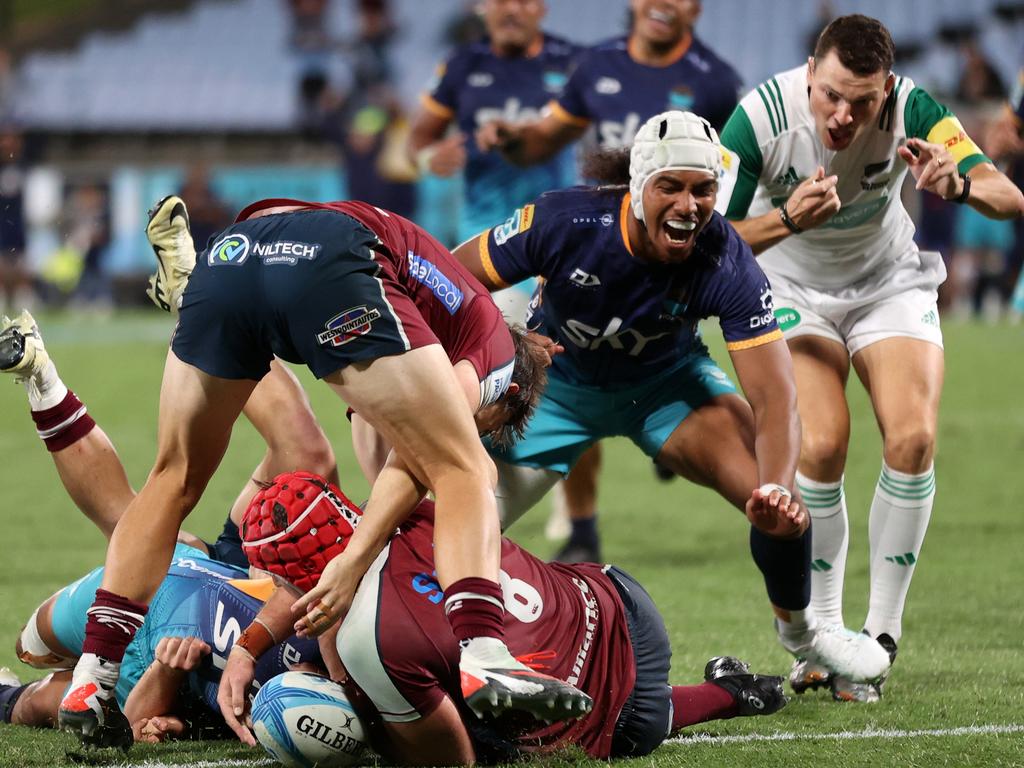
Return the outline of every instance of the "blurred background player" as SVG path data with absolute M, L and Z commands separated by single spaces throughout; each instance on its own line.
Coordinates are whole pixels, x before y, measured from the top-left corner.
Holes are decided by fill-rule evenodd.
M 723 131 L 723 142 L 733 155 L 730 171 L 731 198 L 723 194 L 721 207 L 756 253 L 773 287 L 777 317 L 793 353 L 803 437 L 797 485 L 813 518 L 813 603 L 821 620 L 843 625 L 842 596 L 849 528 L 842 480 L 851 425 L 845 390 L 851 363 L 868 392 L 883 439 L 883 464 L 870 509 L 870 606 L 863 630 L 880 641 L 894 659 L 901 634 L 904 605 L 934 503 L 936 483 L 933 462 L 944 361 L 936 300 L 946 270 L 938 253 L 920 252 L 913 241 L 914 227 L 900 200 L 900 188 L 909 167 L 918 188 L 1000 220 L 1024 214 L 1024 196 L 976 147 L 953 114 L 907 78 L 891 73 L 895 48 L 888 30 L 875 19 L 853 14 L 836 19 L 822 33 L 807 63 L 773 77 L 745 97 Z M 790 679 L 797 691 L 830 683 L 837 700 L 877 701 L 882 685 L 861 685 L 797 660 Z
M 483 126 L 475 136 L 480 149 L 500 151 L 509 161 L 522 165 L 544 162 L 593 129 L 586 143 L 590 148 L 611 149 L 629 146 L 638 128 L 649 118 L 668 109 L 688 110 L 705 118 L 718 130 L 735 106 L 742 81 L 734 69 L 695 37 L 694 27 L 703 7 L 700 0 L 630 0 L 631 24 L 629 34 L 597 45 L 584 52 L 560 95 L 551 101 L 543 118 L 528 123 L 497 119 Z M 555 558 L 569 562 L 600 560 L 600 545 L 596 515 L 600 450 L 597 443 L 580 458 L 564 487 L 572 528 L 570 538 Z M 662 479 L 672 478 L 671 470 L 659 469 Z M 512 232 L 516 223 L 511 219 L 504 225 Z
M 510 647 L 530 663 L 593 694 L 596 708 L 582 719 L 540 726 L 510 717 L 480 720 L 465 706 L 458 668 L 458 643 L 446 625 L 431 543 L 435 521 L 433 502 L 422 501 L 362 580 L 353 607 L 337 634 L 337 651 L 349 682 L 372 704 L 383 728 L 374 744 L 387 761 L 401 764 L 464 765 L 476 762 L 509 762 L 522 755 L 578 745 L 594 758 L 645 756 L 680 728 L 714 719 L 773 714 L 786 704 L 779 677 L 751 675 L 748 666 L 732 657 L 716 657 L 707 664 L 703 684 L 669 685 L 670 642 L 660 613 L 645 589 L 631 576 L 614 566 L 546 564 L 503 537 L 500 558 Z M 253 500 L 242 525 L 245 548 L 256 568 L 267 568 L 285 579 L 295 572 L 315 582 L 320 568 L 279 555 L 308 533 L 309 524 L 301 519 L 304 502 L 281 492 L 294 486 L 294 476 L 285 475 Z M 221 680 L 249 684 L 252 663 L 233 656 Z M 286 602 L 284 611 L 260 613 L 276 635 L 293 631 Z M 255 741 L 245 729 L 238 734 L 247 744 Z M 332 650 L 322 644 L 329 665 Z M 300 634 L 312 634 L 303 621 Z

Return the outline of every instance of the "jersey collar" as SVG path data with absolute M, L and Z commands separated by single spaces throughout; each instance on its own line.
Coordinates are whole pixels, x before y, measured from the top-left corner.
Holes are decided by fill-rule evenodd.
M 692 32 L 688 32 L 678 44 L 671 51 L 666 62 L 659 65 L 644 64 L 639 61 L 635 39 L 631 35 L 627 40 L 627 52 L 630 58 L 636 63 L 655 68 L 664 68 L 672 65 L 679 61 L 688 51 L 692 44 L 694 38 Z

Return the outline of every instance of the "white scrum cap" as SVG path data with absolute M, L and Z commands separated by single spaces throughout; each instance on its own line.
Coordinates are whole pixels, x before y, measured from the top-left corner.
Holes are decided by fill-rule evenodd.
M 705 171 L 717 178 L 720 174 L 722 166 L 721 147 L 717 133 L 705 119 L 691 112 L 674 110 L 661 113 L 651 118 L 638 130 L 632 146 L 630 158 L 630 189 L 634 214 L 640 221 L 644 221 L 642 197 L 645 184 L 657 173 L 668 170 L 688 170 Z

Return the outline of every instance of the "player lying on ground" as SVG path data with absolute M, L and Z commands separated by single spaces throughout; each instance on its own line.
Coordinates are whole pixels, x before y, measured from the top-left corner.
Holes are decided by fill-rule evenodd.
M 498 496 L 506 525 L 528 510 L 595 441 L 625 435 L 653 459 L 682 477 L 713 488 L 750 518 L 750 551 L 763 576 L 782 645 L 793 654 L 811 655 L 829 668 L 864 678 L 883 674 L 889 658 L 873 639 L 818 624 L 809 602 L 811 536 L 808 517 L 792 491 L 800 440 L 791 359 L 772 313 L 772 293 L 748 246 L 714 209 L 722 160 L 717 135 L 703 117 L 674 110 L 656 116 L 642 126 L 630 150 L 600 154 L 590 170 L 610 186 L 574 188 L 545 194 L 498 226 L 459 246 L 454 254 L 492 291 L 530 275 L 544 278 L 531 323 L 566 350 L 554 358 L 545 392 L 521 441 L 492 451 L 499 470 Z M 717 316 L 746 400 L 710 356 L 699 334 L 698 321 Z
M 751 675 L 745 663 L 719 656 L 707 665 L 704 684 L 669 686 L 670 646 L 662 617 L 641 585 L 619 568 L 594 564 L 546 564 L 507 539 L 501 541 L 501 575 L 507 643 L 512 652 L 525 662 L 590 694 L 595 709 L 581 719 L 544 725 L 510 714 L 481 720 L 466 706 L 467 680 L 459 665 L 459 643 L 444 617 L 445 593 L 438 582 L 433 552 L 434 504 L 424 500 L 394 535 L 361 582 L 352 606 L 337 634 L 337 652 L 358 700 L 369 697 L 380 723 L 365 723 L 378 736 L 373 745 L 388 759 L 410 764 L 467 764 L 480 760 L 508 760 L 523 752 L 547 751 L 577 743 L 595 758 L 646 755 L 678 729 L 707 720 L 775 712 L 785 704 L 780 677 Z M 318 562 L 310 563 L 295 553 L 317 525 L 306 512 L 309 495 L 299 500 L 295 492 L 309 480 L 285 474 L 253 500 L 241 527 L 245 549 L 254 566 L 288 578 L 298 574 L 303 586 L 316 582 Z M 252 658 L 232 653 L 222 679 L 222 695 L 244 703 L 254 664 Z M 279 590 L 261 613 L 271 638 L 293 631 L 289 595 Z M 247 728 L 236 729 L 243 742 L 255 743 Z M 313 624 L 304 619 L 297 626 L 305 637 Z
M 448 615 L 464 643 L 463 660 L 468 671 L 488 682 L 493 670 L 513 670 L 530 681 L 510 703 L 513 708 L 546 713 L 555 702 L 560 717 L 590 704 L 577 690 L 517 663 L 504 646 L 497 556 L 499 533 L 493 492 L 494 468 L 480 443 L 463 388 L 439 344 L 431 322 L 460 326 L 467 309 L 487 294 L 431 236 L 403 218 L 358 202 L 321 205 L 289 201 L 264 201 L 248 207 L 197 262 L 184 292 L 162 386 L 156 462 L 138 496 L 129 505 L 111 537 L 103 588 L 98 591 L 75 676 L 60 711 L 61 724 L 89 744 L 127 743 L 128 728 L 112 697 L 124 651 L 139 625 L 172 553 L 174 535 L 199 498 L 224 453 L 235 420 L 276 355 L 306 364 L 394 445 L 394 471 L 379 475 L 367 509 L 367 537 L 376 547 L 427 488 L 438 498 L 437 542 L 442 582 L 462 598 L 450 604 Z M 511 365 L 494 390 L 495 399 L 505 393 L 511 376 Z M 416 295 L 430 304 L 429 317 L 415 304 Z M 475 405 L 480 383 L 473 381 Z
M 245 626 L 251 623 L 273 587 L 270 579 L 249 580 L 244 569 L 208 558 L 206 552 L 180 542 L 141 629 L 127 648 L 115 695 L 129 720 L 135 740 L 159 741 L 168 736 L 228 735 L 216 703 L 217 687 L 227 654 Z M 89 608 L 104 574 L 99 567 L 45 600 L 30 616 L 15 645 L 19 659 L 34 668 L 59 670 L 43 679 L 26 685 L 0 685 L 0 721 L 42 727 L 56 726 L 58 705 L 71 677 L 70 668 L 80 655 Z M 134 494 L 112 443 L 76 398 L 77 408 L 72 416 L 53 424 L 33 413 L 70 500 L 108 536 Z M 256 673 L 261 682 L 291 668 L 319 671 L 323 666 L 317 642 L 291 636 L 262 658 Z M 336 508 L 321 532 L 337 530 L 336 539 L 348 541 L 359 514 L 356 507 Z M 10 336 L 0 335 L 0 360 L 9 347 Z M 226 552 L 233 544 L 221 540 L 217 551 Z M 341 545 L 328 544 L 326 551 L 335 555 Z M 245 560 L 239 548 L 230 561 Z M 332 504 L 331 496 L 320 501 Z

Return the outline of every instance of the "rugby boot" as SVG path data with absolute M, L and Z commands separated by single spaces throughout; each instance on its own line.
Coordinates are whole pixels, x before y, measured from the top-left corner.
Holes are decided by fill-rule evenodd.
M 29 379 L 45 367 L 49 359 L 36 323 L 28 311 L 24 309 L 19 316 L 13 319 L 3 316 L 0 320 L 0 372 L 13 374 L 16 380 L 20 382 Z
M 130 723 L 120 709 L 112 691 L 104 691 L 101 685 L 88 679 L 84 684 L 70 690 L 61 701 L 58 711 L 58 725 L 60 729 L 74 733 L 85 747 L 106 748 L 117 748 L 127 752 L 134 742 Z
M 875 682 L 854 682 L 842 676 L 835 676 L 831 682 L 831 690 L 833 699 L 837 701 L 867 703 L 875 703 L 879 701 L 882 695 L 882 688 L 888 672 Z M 897 645 L 890 635 L 882 633 L 875 640 L 889 653 L 890 663 L 894 662 L 897 654 Z
M 736 704 L 739 716 L 771 715 L 786 706 L 787 701 L 782 688 L 783 678 L 779 676 L 770 676 L 750 673 L 748 664 L 734 657 L 714 657 L 705 665 L 704 680 L 722 688 L 732 696 Z
M 184 202 L 180 197 L 172 195 L 159 200 L 150 211 L 146 234 L 156 256 L 158 264 L 157 272 L 150 277 L 149 286 L 146 292 L 155 305 L 177 316 L 188 279 L 195 266 L 196 254 L 190 230 L 187 210 Z
M 816 662 L 806 658 L 796 658 L 789 675 L 789 683 L 794 693 L 801 694 L 808 690 L 816 690 L 829 685 L 834 675 L 830 670 Z
M 807 633 L 806 641 L 796 644 L 787 641 L 779 634 L 783 644 L 795 657 L 824 668 L 834 674 L 848 678 L 853 682 L 876 682 L 884 677 L 891 664 L 888 652 L 873 638 L 838 625 L 820 623 L 815 629 Z M 780 627 L 776 621 L 777 632 Z
M 501 641 L 483 642 L 478 639 L 473 641 L 474 650 L 463 647 L 460 659 L 460 673 L 462 694 L 469 708 L 480 718 L 486 713 L 496 716 L 507 710 L 525 711 L 540 720 L 553 721 L 582 717 L 591 711 L 594 703 L 589 696 L 563 681 L 537 671 L 515 659 Z

